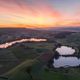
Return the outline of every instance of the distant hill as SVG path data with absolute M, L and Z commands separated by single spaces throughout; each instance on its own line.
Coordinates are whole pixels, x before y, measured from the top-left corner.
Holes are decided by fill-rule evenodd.
M 54 28 L 49 28 L 46 30 L 55 31 L 67 31 L 76 32 L 80 32 L 80 27 L 58 27 Z
M 41 38 L 54 39 L 54 36 L 61 34 L 62 35 L 64 31 L 64 33 L 67 32 L 71 32 L 69 33 L 74 32 L 80 32 L 80 27 L 65 27 L 67 28 L 59 27 L 55 27 L 57 28 L 52 28 L 40 29 L 36 29 L 22 28 L 0 28 L 0 43 L 3 43 L 15 40 L 25 38 L 33 38 L 31 37 L 37 38 Z
M 12 34 L 17 33 L 21 33 L 19 34 L 23 33 L 27 33 L 34 32 L 32 33 L 37 32 L 37 33 L 44 32 L 42 33 L 49 31 L 67 31 L 80 32 L 80 27 L 52 27 L 54 28 L 51 27 L 49 28 L 42 28 L 44 29 L 40 28 L 31 29 L 29 28 L 0 28 L 0 34 L 3 33 Z

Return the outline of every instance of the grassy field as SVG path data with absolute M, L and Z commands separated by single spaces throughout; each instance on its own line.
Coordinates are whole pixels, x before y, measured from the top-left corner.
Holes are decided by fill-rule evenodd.
M 9 60 L 8 63 L 11 59 L 12 60 L 12 61 L 7 67 L 7 64 L 4 60 L 4 64 L 6 64 L 6 68 L 5 69 L 9 68 L 11 64 L 12 63 L 13 63 L 13 60 L 17 60 L 19 62 L 18 65 L 15 61 L 14 65 L 16 63 L 15 67 L 12 67 L 5 72 L 7 73 L 4 73 L 3 78 L 1 75 L 0 80 L 80 80 L 80 69 L 79 67 L 73 68 L 62 68 L 58 69 L 48 68 L 47 65 L 48 61 L 52 58 L 52 55 L 54 55 L 54 51 L 53 50 L 55 47 L 55 43 L 53 42 L 42 42 L 40 43 L 24 43 L 20 45 L 15 45 L 11 47 L 9 47 L 4 53 L 4 50 L 2 50 L 2 54 L 3 53 L 8 55 L 4 56 L 5 58 L 5 60 Z M 64 38 L 59 38 L 55 39 L 57 43 L 59 43 L 63 45 L 67 45 L 71 46 L 76 47 L 76 49 L 80 50 L 80 37 L 79 35 L 80 33 L 74 33 L 70 35 L 68 35 Z M 7 58 L 10 57 L 12 58 L 10 59 Z M 15 56 L 13 57 L 10 56 Z

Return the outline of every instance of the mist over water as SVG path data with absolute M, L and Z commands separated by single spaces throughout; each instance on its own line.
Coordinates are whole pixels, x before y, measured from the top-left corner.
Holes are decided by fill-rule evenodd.
M 31 42 L 44 42 L 48 40 L 46 39 L 39 39 L 35 38 L 31 38 L 29 39 L 23 39 L 10 42 L 4 43 L 5 44 L 0 44 L 0 48 L 6 48 L 12 46 L 12 45 L 17 43 L 28 42 L 28 41 Z

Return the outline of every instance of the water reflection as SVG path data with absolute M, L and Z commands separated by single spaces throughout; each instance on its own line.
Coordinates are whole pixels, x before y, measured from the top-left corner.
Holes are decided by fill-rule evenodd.
M 54 61 L 53 65 L 55 68 L 66 67 L 75 67 L 80 65 L 80 59 L 76 57 L 65 57 L 59 56 L 59 58 L 57 59 L 54 58 L 53 61 Z
M 60 46 L 56 48 L 55 51 L 54 58 L 52 59 L 53 63 L 52 61 L 52 65 L 54 68 L 58 68 L 63 67 L 63 68 L 70 67 L 75 67 L 80 66 L 80 57 L 79 59 L 77 55 L 76 57 L 74 53 L 76 52 L 76 49 L 72 48 L 73 47 L 64 46 Z
M 27 41 L 34 42 L 44 42 L 48 40 L 46 39 L 39 39 L 35 38 L 32 38 L 28 39 L 23 39 L 10 42 L 4 43 L 5 44 L 0 44 L 0 48 L 6 48 L 11 46 L 16 43 L 29 42 Z
M 61 55 L 71 55 L 75 53 L 75 49 L 71 48 L 73 47 L 62 46 L 56 49 L 56 51 Z

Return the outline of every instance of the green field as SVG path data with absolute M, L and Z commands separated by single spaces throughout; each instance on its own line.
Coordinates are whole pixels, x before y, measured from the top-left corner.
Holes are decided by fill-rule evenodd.
M 53 55 L 54 57 L 54 50 L 56 43 L 58 43 L 60 43 L 62 45 L 66 45 L 73 46 L 78 52 L 79 55 L 80 45 L 80 33 L 74 33 L 70 35 L 65 36 L 67 37 L 65 38 L 58 38 L 54 40 L 57 42 L 49 42 L 33 43 L 25 43 L 13 45 L 13 46 L 6 49 L 1 50 L 2 55 L 3 54 L 7 54 L 2 56 L 4 58 L 3 62 L 5 63 L 2 65 L 6 67 L 5 68 L 0 78 L 0 80 L 80 80 L 80 69 L 79 67 L 73 68 L 60 68 L 58 69 L 50 68 L 47 66 L 48 62 L 52 57 Z M 0 60 L 2 60 L 1 57 Z M 1 68 L 3 69 L 5 67 Z M 11 65 L 12 64 L 14 65 Z

